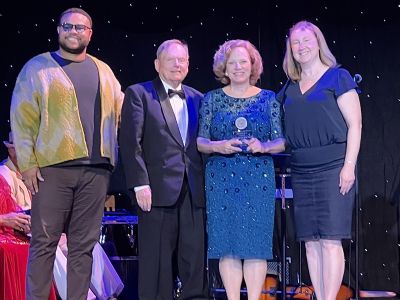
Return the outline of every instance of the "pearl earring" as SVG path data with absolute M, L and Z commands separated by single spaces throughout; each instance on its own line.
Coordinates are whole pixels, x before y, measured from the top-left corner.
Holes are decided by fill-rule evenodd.
M 228 77 L 228 73 L 226 72 L 225 71 L 225 76 Z

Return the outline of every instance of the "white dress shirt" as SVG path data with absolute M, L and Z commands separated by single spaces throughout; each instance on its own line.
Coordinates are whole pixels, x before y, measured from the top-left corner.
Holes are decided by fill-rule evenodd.
M 173 95 L 175 96 L 170 97 L 170 102 L 177 122 L 181 135 L 183 142 L 184 146 L 186 143 L 187 132 L 188 124 L 188 114 L 186 100 L 182 99 L 177 95 Z M 181 84 L 176 88 L 174 88 L 169 85 L 163 81 L 161 80 L 166 91 L 167 94 L 168 90 L 169 89 L 178 90 L 182 90 L 182 88 Z
M 169 99 L 173 110 L 184 145 L 186 144 L 187 131 L 188 127 L 188 113 L 186 100 L 182 99 L 177 95 L 175 95 Z M 168 89 L 182 90 L 182 86 L 180 83 L 176 89 L 172 87 L 161 79 L 162 83 L 167 94 L 168 94 Z M 136 192 L 148 187 L 150 185 L 144 185 L 140 186 L 134 187 L 134 191 Z

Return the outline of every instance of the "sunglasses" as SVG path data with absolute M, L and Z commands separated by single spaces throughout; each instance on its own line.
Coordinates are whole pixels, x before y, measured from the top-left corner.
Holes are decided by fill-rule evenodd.
M 85 25 L 81 24 L 76 24 L 64 23 L 58 26 L 62 27 L 63 31 L 68 32 L 69 32 L 74 28 L 77 33 L 82 33 L 91 28 Z

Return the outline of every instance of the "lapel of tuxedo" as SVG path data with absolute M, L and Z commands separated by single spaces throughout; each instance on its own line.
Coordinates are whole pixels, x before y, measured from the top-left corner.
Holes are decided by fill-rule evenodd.
M 154 87 L 158 95 L 162 112 L 165 120 L 173 138 L 183 147 L 183 143 L 182 138 L 180 134 L 179 128 L 173 111 L 169 98 L 159 77 L 157 77 L 153 82 Z
M 196 108 L 192 94 L 186 87 L 186 86 L 182 85 L 182 89 L 183 89 L 185 93 L 187 106 L 188 114 L 188 129 L 185 146 L 187 148 L 191 142 L 196 140 L 197 133 L 196 131 L 197 117 L 198 119 Z

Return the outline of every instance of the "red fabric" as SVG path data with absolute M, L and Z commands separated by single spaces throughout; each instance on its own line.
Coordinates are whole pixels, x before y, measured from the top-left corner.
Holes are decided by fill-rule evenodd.
M 3 293 L 1 299 L 14 300 L 20 300 L 25 299 L 25 291 L 26 293 L 25 284 L 26 270 L 29 248 L 29 244 L 20 244 L 4 243 L 0 243 L 0 259 L 2 267 L 0 273 L 0 289 Z
M 11 228 L 4 226 L 0 226 L 0 300 L 26 300 L 26 290 L 25 286 L 26 276 L 26 272 L 29 250 L 29 238 L 21 233 L 15 231 Z M 11 197 L 11 191 L 9 185 L 1 175 L 0 178 L 0 214 L 6 214 L 11 212 L 15 212 L 20 210 L 18 206 Z M 56 299 L 54 287 L 52 286 L 51 292 L 49 300 L 54 300 Z
M 20 208 L 12 198 L 11 195 L 11 191 L 10 187 L 5 179 L 0 175 L 0 215 L 16 212 L 21 210 Z M 13 228 L 5 226 L 0 226 L 0 243 L 13 243 L 18 244 L 23 243 L 27 243 L 29 242 L 28 238 L 24 235 L 16 233 Z
M 11 191 L 10 187 L 5 179 L 1 176 L 0 177 L 0 214 L 4 214 L 17 211 L 19 207 L 18 206 L 11 196 Z
M 26 290 L 25 286 L 26 272 L 29 250 L 29 244 L 0 243 L 0 300 L 25 300 Z M 48 300 L 56 300 L 56 295 L 54 286 L 52 284 L 51 292 Z

